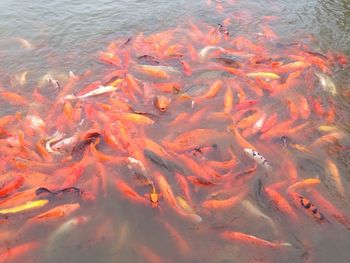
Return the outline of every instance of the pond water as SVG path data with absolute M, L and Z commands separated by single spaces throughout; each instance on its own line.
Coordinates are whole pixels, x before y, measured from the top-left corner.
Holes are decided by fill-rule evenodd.
M 78 0 L 36 1 L 1 0 L 0 7 L 0 250 L 0 262 L 189 262 L 193 263 L 256 262 L 350 262 L 350 194 L 350 144 L 349 129 L 350 77 L 347 57 L 350 53 L 350 3 L 346 1 L 257 0 L 143 1 Z

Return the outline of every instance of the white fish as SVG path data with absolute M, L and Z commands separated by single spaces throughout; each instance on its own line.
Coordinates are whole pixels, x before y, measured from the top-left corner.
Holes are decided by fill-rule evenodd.
M 46 127 L 46 125 L 43 119 L 37 115 L 28 115 L 27 114 L 26 119 L 29 123 L 29 125 L 33 130 L 37 132 L 41 132 L 45 131 Z
M 95 96 L 103 94 L 112 92 L 118 89 L 118 87 L 108 86 L 104 86 L 100 85 L 97 89 L 91 91 L 80 96 L 76 96 L 71 94 L 72 95 L 67 95 L 64 99 L 68 100 L 81 99 L 87 98 L 93 96 Z
M 51 149 L 55 152 L 61 152 L 65 150 L 65 148 L 66 148 L 73 145 L 74 143 L 78 141 L 79 137 L 79 134 L 74 134 L 73 136 L 63 139 L 59 141 L 53 145 L 52 144 Z
M 276 226 L 276 225 L 270 217 L 266 215 L 262 212 L 255 206 L 249 201 L 247 200 L 243 200 L 242 203 L 243 206 L 253 215 L 257 217 L 263 218 L 264 220 L 270 224 L 273 231 L 276 236 L 278 232 Z
M 256 162 L 260 165 L 264 167 L 265 169 L 269 170 L 271 169 L 271 165 L 269 163 L 261 154 L 254 150 L 253 149 L 245 148 L 244 150 L 247 155 Z
M 28 71 L 25 71 L 21 73 L 15 75 L 13 81 L 12 80 L 13 84 L 14 85 L 19 84 L 20 86 L 24 86 L 26 83 L 27 79 Z
M 89 220 L 89 218 L 85 216 L 78 216 L 76 217 L 71 219 L 67 221 L 62 224 L 54 231 L 52 233 L 49 237 L 47 241 L 46 249 L 45 250 L 45 254 L 49 257 L 53 257 L 56 252 L 56 248 L 60 245 L 62 245 L 61 243 L 67 242 L 72 233 L 72 231 L 82 224 L 86 224 Z
M 60 85 L 58 80 L 56 79 L 50 78 L 48 79 L 49 83 L 51 83 L 56 89 L 60 89 Z
M 52 74 L 48 73 L 44 75 L 41 79 L 38 84 L 40 88 L 41 87 L 48 84 L 47 83 L 47 82 L 51 84 L 57 89 L 61 88 L 60 87 L 59 81 L 52 76 Z
M 257 123 L 254 123 L 253 128 L 252 130 L 254 134 L 261 130 L 262 127 L 265 121 L 267 116 L 266 117 L 266 113 L 263 113 L 261 117 L 255 122 Z
M 78 77 L 73 71 L 69 71 L 69 78 L 72 79 L 78 79 Z
M 29 50 L 33 49 L 33 45 L 27 40 L 21 37 L 17 37 L 16 40 L 20 43 L 22 47 Z
M 129 165 L 128 163 L 128 168 L 131 170 L 136 168 L 136 167 L 140 168 L 142 172 L 145 172 L 146 170 L 142 162 L 141 161 L 136 159 L 132 157 L 128 157 Z
M 60 131 L 56 131 L 50 138 L 49 137 L 45 144 L 45 149 L 50 153 L 55 153 L 55 151 L 51 148 L 51 144 L 53 144 L 63 139 L 64 134 L 59 132 Z
M 225 49 L 219 46 L 208 46 L 200 50 L 199 55 L 198 53 L 199 59 L 201 62 L 205 61 L 207 57 L 209 52 L 213 50 L 219 50 L 223 52 L 225 52 Z
M 319 79 L 321 85 L 323 89 L 327 92 L 331 93 L 333 96 L 337 94 L 337 89 L 335 84 L 331 78 L 327 75 L 319 72 L 315 72 L 315 74 Z

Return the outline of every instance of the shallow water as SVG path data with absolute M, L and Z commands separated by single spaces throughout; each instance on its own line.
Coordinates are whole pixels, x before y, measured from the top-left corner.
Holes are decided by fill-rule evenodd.
M 0 246 L 0 253 L 24 243 L 35 241 L 40 244 L 27 255 L 26 261 L 34 262 L 159 262 L 146 257 L 148 247 L 167 262 L 287 262 L 346 262 L 350 260 L 350 254 L 346 249 L 350 245 L 349 226 L 332 217 L 332 213 L 325 211 L 329 221 L 320 224 L 297 209 L 298 221 L 293 220 L 265 199 L 260 204 L 256 194 L 260 178 L 265 186 L 272 185 L 286 178 L 283 170 L 285 159 L 295 162 L 300 179 L 319 177 L 323 185 L 316 189 L 349 218 L 349 185 L 350 155 L 349 148 L 349 110 L 350 96 L 346 91 L 350 88 L 350 76 L 347 67 L 335 69 L 332 75 L 337 86 L 339 95 L 334 98 L 337 110 L 334 125 L 341 128 L 345 133 L 344 139 L 327 146 L 313 147 L 311 154 L 296 150 L 286 151 L 278 138 L 271 142 L 261 141 L 257 135 L 249 138 L 279 172 L 269 177 L 261 167 L 250 177 L 231 182 L 231 190 L 222 194 L 221 198 L 247 190 L 246 198 L 272 219 L 275 228 L 258 216 L 252 215 L 243 203 L 225 211 L 211 212 L 201 207 L 202 202 L 210 198 L 224 186 L 222 184 L 206 187 L 190 186 L 195 201 L 194 208 L 204 220 L 198 224 L 189 222 L 171 210 L 165 200 L 161 200 L 160 210 L 131 202 L 115 188 L 115 178 L 121 178 L 131 184 L 140 195 L 150 192 L 147 187 L 137 184 L 133 173 L 124 165 L 112 163 L 87 166 L 83 177 L 77 187 L 97 192 L 96 201 L 81 200 L 80 196 L 69 193 L 58 197 L 49 195 L 50 208 L 66 203 L 81 203 L 79 210 L 65 218 L 32 225 L 26 221 L 40 212 L 34 211 L 18 215 L 11 215 L 0 227 L 0 238 L 7 248 Z M 51 110 L 57 97 L 57 90 L 40 79 L 48 72 L 63 85 L 67 83 L 69 70 L 80 76 L 89 70 L 93 72 L 78 82 L 73 91 L 77 92 L 90 83 L 104 77 L 113 68 L 98 60 L 99 51 L 103 51 L 115 39 L 126 41 L 142 32 L 148 35 L 179 27 L 178 42 L 187 42 L 187 23 L 215 25 L 230 16 L 235 22 L 229 28 L 230 34 L 236 37 L 240 35 L 256 41 L 267 16 L 273 18 L 269 24 L 280 38 L 269 45 L 282 53 L 285 47 L 296 42 L 309 43 L 312 51 L 324 54 L 330 50 L 350 54 L 350 4 L 345 1 L 274 1 L 270 0 L 260 1 L 109 1 L 105 0 L 97 1 L 26 1 L 2 0 L 0 4 L 0 87 L 30 97 L 36 87 L 49 103 L 38 107 L 35 102 L 28 107 L 12 105 L 1 98 L 0 112 L 2 116 L 20 111 L 24 116 L 31 112 L 57 117 Z M 222 110 L 223 91 L 217 98 L 203 103 L 204 113 L 172 95 L 174 107 L 161 116 L 153 107 L 152 100 L 131 105 L 138 110 L 157 115 L 157 122 L 152 126 L 129 131 L 136 138 L 145 134 L 159 143 L 164 141 L 171 141 L 184 131 L 201 128 L 214 129 L 223 132 L 205 140 L 209 144 L 215 144 L 217 148 L 211 149 L 205 157 L 211 160 L 227 160 L 231 148 L 238 160 L 233 172 L 237 174 L 252 167 L 254 163 L 245 156 L 237 141 L 231 139 L 231 133 L 227 131 L 228 122 L 226 118 L 210 117 L 209 112 Z M 291 246 L 280 249 L 229 242 L 218 235 L 225 230 L 241 231 L 275 242 L 289 242 Z M 30 187 L 45 187 L 64 183 L 66 174 L 54 173 L 61 168 L 59 162 L 65 167 L 64 155 L 54 167 L 32 168 L 56 178 L 36 174 L 29 177 L 25 190 Z M 190 77 L 172 77 L 193 84 L 184 88 L 191 95 L 204 92 L 200 89 L 218 78 L 227 78 L 227 72 L 206 71 Z M 186 174 L 190 169 L 171 154 L 177 162 L 169 168 L 148 160 L 149 173 L 163 172 L 177 196 L 182 191 L 174 176 L 180 165 Z M 271 113 L 276 111 L 286 120 L 289 113 L 283 98 L 263 97 L 256 105 Z M 325 169 L 326 159 L 332 159 L 337 165 L 346 194 L 341 194 Z M 325 133 L 317 131 L 298 136 L 298 143 L 307 146 Z M 200 122 L 188 119 L 175 125 L 169 125 L 182 112 L 188 112 L 190 116 L 199 116 Z M 330 95 L 318 88 L 312 95 L 321 97 L 326 107 Z M 313 128 L 325 123 L 317 116 L 313 115 L 307 120 Z M 47 126 L 51 136 L 61 120 L 52 118 Z M 113 149 L 102 142 L 97 150 L 113 155 Z M 132 68 L 131 73 L 147 82 L 153 79 Z M 79 215 L 80 219 L 76 226 L 73 221 L 64 231 L 57 231 L 68 220 L 76 220 Z M 303 92 L 303 87 L 298 87 L 295 92 L 285 94 L 286 98 Z M 28 71 L 25 81 L 22 85 L 18 78 L 24 71 Z M 92 127 L 88 121 L 78 128 L 86 131 Z M 25 48 L 20 38 L 28 40 L 31 44 L 31 48 Z M 18 166 L 19 172 L 31 174 L 31 167 L 21 170 Z M 1 172 L 7 170 L 6 164 L 1 164 Z M 105 183 L 102 178 L 103 168 L 107 178 Z M 190 252 L 185 248 L 183 244 L 189 244 Z M 103 99 L 96 99 L 102 103 L 110 102 Z M 296 143 L 294 136 L 288 143 Z M 173 234 L 171 227 L 181 234 Z M 199 51 L 202 47 L 198 42 L 196 47 Z M 95 190 L 96 181 L 101 185 Z M 200 158 L 192 158 L 201 164 Z

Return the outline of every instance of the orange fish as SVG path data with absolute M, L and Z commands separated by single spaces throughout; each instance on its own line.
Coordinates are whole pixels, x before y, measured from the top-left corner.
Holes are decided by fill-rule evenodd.
M 112 53 L 106 52 L 100 52 L 99 59 L 104 62 L 106 62 L 113 65 L 118 66 L 120 66 L 121 60 L 117 55 Z
M 265 190 L 266 193 L 269 197 L 274 203 L 278 209 L 279 209 L 284 213 L 291 217 L 291 219 L 292 219 L 297 222 L 298 220 L 298 218 L 296 214 L 293 209 L 285 198 L 278 192 L 269 187 L 266 187 Z
M 66 204 L 58 206 L 53 208 L 48 211 L 33 217 L 29 220 L 35 220 L 35 221 L 43 219 L 44 220 L 46 220 L 50 218 L 57 218 L 67 216 L 75 211 L 80 208 L 80 207 L 79 203 L 73 203 L 71 204 Z
M 215 97 L 221 88 L 223 84 L 224 83 L 220 80 L 216 80 L 210 87 L 206 93 L 200 97 L 198 98 L 201 99 L 210 98 Z
M 186 61 L 182 60 L 179 62 L 182 64 L 184 71 L 184 72 L 187 76 L 191 76 L 192 74 L 192 70 L 190 66 Z
M 3 208 L 14 207 L 32 200 L 36 198 L 36 191 L 37 187 L 34 187 L 27 190 L 19 192 L 17 192 L 3 200 L 0 201 L 0 206 L 3 210 Z
M 170 235 L 172 239 L 176 242 L 176 245 L 178 249 L 182 255 L 188 255 L 190 252 L 190 247 L 188 243 L 182 236 L 177 229 L 176 229 L 169 223 L 163 219 L 161 218 L 156 218 L 157 221 L 162 224 Z
M 145 198 L 140 195 L 136 192 L 128 185 L 122 180 L 120 179 L 116 179 L 115 181 L 115 185 L 118 190 L 129 200 L 135 203 L 144 204 L 148 204 L 148 203 Z
M 143 93 L 141 85 L 138 80 L 131 75 L 132 74 L 127 74 L 125 78 L 126 81 L 129 87 L 136 93 L 141 96 L 143 95 Z
M 179 215 L 185 219 L 195 223 L 198 223 L 202 221 L 202 218 L 198 215 L 193 213 L 189 213 L 182 210 L 182 209 L 177 203 L 177 201 L 173 192 L 165 177 L 161 174 L 159 172 L 155 172 L 155 176 L 158 182 L 159 187 L 162 193 L 164 198 L 173 210 Z
M 15 105 L 28 105 L 29 103 L 29 102 L 26 98 L 21 95 L 18 94 L 14 92 L 2 91 L 0 91 L 0 96 L 4 99 L 9 103 Z
M 311 193 L 314 202 L 316 203 L 318 207 L 321 207 L 323 212 L 332 217 L 341 224 L 348 230 L 350 230 L 350 220 L 348 216 L 343 212 L 341 211 L 329 201 L 325 198 L 317 191 L 313 189 L 312 188 Z
M 242 199 L 245 195 L 245 193 L 244 192 L 237 195 L 235 195 L 227 199 L 213 199 L 207 200 L 202 203 L 202 207 L 207 209 L 214 210 L 225 209 L 229 209 L 235 206 L 238 202 L 242 200 Z
M 317 220 L 318 221 L 324 221 L 325 219 L 324 215 L 318 210 L 316 206 L 311 203 L 310 200 L 309 200 L 303 196 L 300 195 L 300 194 L 293 192 L 289 192 L 289 194 L 297 206 L 300 206 L 306 209 L 307 213 Z
M 288 243 L 276 243 L 265 240 L 257 237 L 240 232 L 229 231 L 225 231 L 220 234 L 222 238 L 235 241 L 241 242 L 257 246 L 260 246 L 273 248 L 288 247 L 292 245 Z
M 305 188 L 309 188 L 313 186 L 318 185 L 320 184 L 320 180 L 317 178 L 309 178 L 297 182 L 293 184 L 288 187 L 287 191 L 290 192 L 297 190 L 299 190 Z
M 0 198 L 8 196 L 10 193 L 19 188 L 23 185 L 24 181 L 24 177 L 22 175 L 18 174 L 18 175 L 10 173 L 8 174 L 6 174 L 2 175 L 2 179 L 3 178 L 6 180 L 9 175 L 12 180 L 3 182 L 3 183 L 0 188 Z
M 159 206 L 159 201 L 162 196 L 162 193 L 158 193 L 155 188 L 153 184 L 152 185 L 152 189 L 150 193 L 146 194 L 145 193 L 145 197 L 149 199 L 151 203 L 152 208 L 158 208 Z
M 194 176 L 187 176 L 187 180 L 188 180 L 193 184 L 199 186 L 211 186 L 220 185 L 217 183 L 215 183 L 205 179 Z
M 159 95 L 157 96 L 156 96 L 154 100 L 154 104 L 161 112 L 165 112 L 167 109 L 171 101 L 170 99 L 164 96 Z
M 31 241 L 31 242 L 24 243 L 11 248 L 6 249 L 4 252 L 0 253 L 0 261 L 1 263 L 12 262 L 24 262 L 26 257 L 30 257 L 30 253 L 32 253 L 40 247 L 40 243 L 35 241 Z

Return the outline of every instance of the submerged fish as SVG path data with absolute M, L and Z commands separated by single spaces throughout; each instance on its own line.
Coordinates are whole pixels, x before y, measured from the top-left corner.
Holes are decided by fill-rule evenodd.
M 277 229 L 276 225 L 271 218 L 262 212 L 255 206 L 249 201 L 247 200 L 243 200 L 242 203 L 243 206 L 253 215 L 259 218 L 261 218 L 265 220 L 271 227 L 273 231 L 273 232 L 276 236 L 278 232 Z
M 207 57 L 209 52 L 214 50 L 218 50 L 224 53 L 225 51 L 225 49 L 219 46 L 208 46 L 200 50 L 200 51 L 198 55 L 201 62 L 203 62 Z
M 152 151 L 147 149 L 144 149 L 143 154 L 154 163 L 166 169 L 171 172 L 175 171 L 179 171 L 180 173 L 184 173 L 184 171 L 182 167 L 181 167 L 176 163 L 172 161 L 161 157 Z
M 337 95 L 337 88 L 335 84 L 331 78 L 327 75 L 323 73 L 317 72 L 313 73 L 317 76 L 323 89 L 327 92 L 331 93 L 333 96 Z

